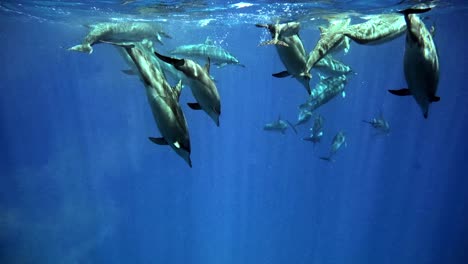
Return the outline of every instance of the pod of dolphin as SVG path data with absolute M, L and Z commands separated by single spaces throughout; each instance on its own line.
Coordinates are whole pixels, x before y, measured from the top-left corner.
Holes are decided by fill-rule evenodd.
M 272 40 L 263 42 L 259 45 L 275 45 L 278 54 L 286 69 L 282 72 L 273 74 L 273 76 L 279 78 L 291 76 L 298 80 L 306 89 L 309 95 L 305 103 L 300 105 L 297 125 L 290 125 L 297 134 L 296 127 L 310 120 L 315 110 L 340 94 L 345 97 L 345 85 L 349 74 L 353 72 L 350 67 L 333 58 L 332 54 L 343 51 L 348 52 L 350 40 L 361 45 L 377 45 L 391 41 L 406 33 L 404 60 L 404 74 L 408 87 L 397 90 L 387 90 L 392 94 L 399 96 L 405 96 L 412 95 L 422 111 L 424 118 L 428 118 L 429 106 L 432 102 L 437 102 L 441 99 L 437 94 L 439 75 L 439 67 L 438 54 L 433 39 L 434 29 L 428 30 L 418 15 L 432 9 L 425 5 L 418 5 L 409 9 L 393 14 L 384 14 L 373 17 L 364 23 L 350 24 L 351 20 L 348 18 L 329 21 L 329 28 L 319 27 L 321 35 L 314 49 L 307 55 L 299 35 L 300 24 L 296 22 L 269 24 L 259 24 L 255 26 L 268 29 L 271 34 Z M 302 140 L 318 143 L 323 135 L 323 118 L 317 114 L 310 136 Z M 334 137 L 329 155 L 320 158 L 329 162 L 341 146 L 345 145 L 346 139 L 344 132 L 340 131 Z M 369 124 L 381 134 L 389 134 L 390 126 L 381 113 L 380 116 L 364 122 Z M 285 133 L 287 121 L 279 119 L 276 121 L 265 125 L 265 130 L 273 130 Z M 314 89 L 310 90 L 311 70 L 317 70 L 320 80 Z
M 376 45 L 390 41 L 406 33 L 406 45 L 404 59 L 404 73 L 408 87 L 400 90 L 388 90 L 392 94 L 400 96 L 412 95 L 423 112 L 424 119 L 428 117 L 429 105 L 441 99 L 436 95 L 439 76 L 439 65 L 437 51 L 431 34 L 417 14 L 429 11 L 431 7 L 418 6 L 393 14 L 379 15 L 361 24 L 352 24 L 349 18 L 330 21 L 328 28 L 320 27 L 320 38 L 312 51 L 307 54 L 299 34 L 301 24 L 296 22 L 269 24 L 256 24 L 257 27 L 266 29 L 270 32 L 272 39 L 259 45 L 274 45 L 286 70 L 272 74 L 276 78 L 292 77 L 300 82 L 309 95 L 305 103 L 301 105 L 298 120 L 295 125 L 278 117 L 276 121 L 265 125 L 264 130 L 284 132 L 290 126 L 297 133 L 296 127 L 305 123 L 311 119 L 315 110 L 340 94 L 344 97 L 347 76 L 353 72 L 350 67 L 335 59 L 332 54 L 349 50 L 350 41 L 363 45 Z M 124 23 L 104 23 L 88 26 L 90 30 L 81 44 L 71 47 L 70 50 L 92 54 L 94 44 L 106 43 L 115 46 L 130 68 L 122 71 L 127 74 L 138 76 L 145 88 L 148 102 L 161 137 L 148 137 L 152 142 L 159 145 L 168 145 L 192 167 L 191 156 L 191 145 L 188 126 L 179 101 L 183 85 L 189 86 L 196 101 L 187 105 L 193 110 L 203 110 L 219 127 L 221 111 L 221 101 L 217 87 L 210 73 L 210 63 L 222 67 L 229 64 L 245 67 L 230 53 L 208 39 L 204 43 L 180 46 L 171 51 L 168 57 L 154 50 L 153 41 L 163 45 L 163 38 L 172 38 L 160 26 L 141 22 L 126 22 Z M 310 136 L 302 139 L 317 144 L 324 135 L 323 128 L 324 118 L 316 114 Z M 319 158 L 330 161 L 340 147 L 347 144 L 344 132 L 340 131 L 334 137 L 329 155 Z M 388 122 L 381 116 L 365 122 L 385 134 L 389 132 Z M 320 81 L 314 89 L 310 88 L 311 70 L 319 71 Z M 207 60 L 206 66 L 201 66 L 195 60 Z M 176 87 L 171 87 L 168 81 L 177 82 Z

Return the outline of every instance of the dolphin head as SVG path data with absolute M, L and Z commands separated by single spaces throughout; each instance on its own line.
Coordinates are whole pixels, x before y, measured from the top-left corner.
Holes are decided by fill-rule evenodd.
M 216 124 L 219 128 L 220 123 L 219 120 L 220 113 L 221 115 L 220 105 L 215 105 L 208 114 Z
M 191 150 L 190 140 L 187 134 L 186 136 L 181 139 L 170 146 L 172 146 L 172 147 L 178 155 L 184 159 L 191 168 L 192 166 L 192 164 L 190 156 Z
M 77 51 L 86 53 L 91 54 L 93 51 L 93 49 L 89 43 L 85 43 L 87 44 L 82 44 L 74 46 L 68 49 L 68 50 L 73 51 Z

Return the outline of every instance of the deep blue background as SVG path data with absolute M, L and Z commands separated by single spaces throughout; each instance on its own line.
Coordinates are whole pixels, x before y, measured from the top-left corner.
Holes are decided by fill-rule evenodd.
M 264 30 L 244 25 L 228 27 L 183 28 L 176 24 L 167 25 L 167 31 L 175 37 L 159 49 L 164 52 L 177 45 L 203 42 L 206 36 L 211 36 L 238 57 L 247 67 L 230 66 L 220 69 L 212 68 L 222 99 L 221 127 L 217 128 L 205 113 L 191 111 L 184 103 L 192 100 L 189 90 L 184 91 L 181 100 L 188 121 L 192 144 L 193 170 L 169 148 L 157 146 L 148 141 L 147 137 L 158 135 L 141 82 L 120 72 L 126 65 L 112 46 L 97 44 L 92 55 L 69 52 L 64 49 L 80 42 L 87 30 L 81 26 L 56 23 L 38 23 L 30 19 L 0 16 L 0 147 L 0 263 L 326 263 L 468 263 L 468 150 L 466 140 L 468 124 L 467 58 L 466 11 L 433 15 L 427 23 L 437 22 L 436 40 L 440 56 L 441 76 L 439 88 L 440 102 L 432 104 L 427 121 L 413 99 L 393 97 L 385 90 L 405 87 L 402 65 L 404 37 L 380 46 L 352 46 L 349 54 L 339 57 L 358 73 L 348 82 L 346 98 L 337 98 L 317 110 L 325 119 L 325 135 L 322 143 L 315 147 L 299 139 L 307 135 L 310 124 L 299 128 L 299 136 L 290 130 L 284 135 L 262 131 L 263 125 L 279 116 L 293 121 L 297 115 L 297 106 L 307 98 L 304 88 L 294 79 L 273 79 L 270 74 L 284 69 L 273 47 L 256 47 L 267 36 Z M 328 163 L 317 158 L 328 152 L 333 134 L 343 129 L 347 136 L 347 146 L 338 152 L 335 163 Z M 360 121 L 377 115 L 381 109 L 392 126 L 389 136 L 374 136 L 375 130 Z M 307 50 L 313 49 L 319 33 L 312 25 L 303 27 L 301 35 Z M 313 87 L 319 78 L 314 74 Z

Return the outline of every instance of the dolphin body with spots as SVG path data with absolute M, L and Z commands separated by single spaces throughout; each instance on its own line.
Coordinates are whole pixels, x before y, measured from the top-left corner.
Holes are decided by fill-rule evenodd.
M 311 92 L 311 94 L 307 100 L 304 104 L 300 105 L 300 109 L 308 109 L 309 111 L 313 111 L 323 105 L 327 103 L 338 95 L 340 94 L 345 98 L 345 88 L 347 81 L 347 77 L 344 75 L 334 77 L 321 77 L 321 80 Z
M 346 145 L 346 139 L 345 135 L 343 131 L 339 131 L 333 138 L 331 148 L 328 156 L 324 156 L 319 158 L 326 161 L 333 161 L 332 158 L 343 145 Z
M 323 137 L 323 124 L 324 120 L 322 116 L 321 115 L 317 115 L 314 119 L 314 123 L 312 128 L 310 128 L 311 133 L 309 137 L 306 137 L 302 139 L 305 141 L 309 141 L 313 143 L 315 147 L 315 144 L 320 142 L 322 137 Z
M 163 31 L 160 25 L 141 22 L 130 22 L 112 23 L 100 23 L 88 26 L 91 30 L 83 40 L 82 44 L 76 45 L 67 50 L 76 51 L 92 54 L 93 50 L 92 46 L 96 44 L 108 42 L 111 43 L 118 43 L 139 42 L 145 39 L 153 40 L 162 44 L 162 37 L 171 38 L 168 34 Z
M 211 41 L 208 37 L 205 42 L 206 43 L 200 44 L 183 45 L 176 48 L 170 52 L 171 55 L 183 58 L 186 58 L 194 60 L 205 60 L 208 58 L 210 58 L 211 63 L 221 67 L 228 65 L 237 65 L 243 67 L 246 65 L 241 64 L 237 58 L 227 51 L 218 45 L 214 45 L 213 41 Z
M 430 104 L 434 102 L 438 102 L 440 98 L 437 93 L 439 78 L 439 64 L 438 53 L 431 33 L 417 14 L 429 11 L 432 8 L 424 6 L 417 6 L 400 12 L 404 15 L 407 27 L 406 34 L 406 44 L 404 56 L 404 73 L 408 88 L 396 90 L 389 90 L 389 92 L 395 95 L 402 96 L 412 95 L 421 109 L 424 117 L 427 118 Z
M 283 71 L 273 74 L 274 77 L 281 78 L 291 76 L 298 80 L 305 88 L 308 94 L 310 94 L 310 82 L 311 76 L 307 67 L 307 55 L 301 39 L 298 34 L 300 26 L 299 22 L 288 22 L 290 23 L 278 24 L 256 24 L 257 27 L 265 28 L 269 30 L 272 36 L 272 40 L 262 43 L 262 45 L 274 44 L 281 60 L 286 69 Z
M 115 43 L 113 44 L 123 48 L 134 63 L 136 70 L 138 70 L 140 78 L 145 85 L 148 102 L 152 110 L 153 116 L 162 137 L 158 138 L 152 137 L 148 138 L 154 143 L 160 145 L 168 145 L 192 167 L 191 157 L 190 159 L 191 148 L 190 139 L 187 122 L 179 104 L 179 99 L 182 87 L 180 81 L 177 86 L 173 88 L 167 82 L 164 75 L 159 66 L 155 63 L 155 59 L 151 49 L 145 44 L 139 43 Z
M 218 127 L 220 124 L 219 117 L 221 113 L 221 103 L 219 94 L 216 86 L 209 73 L 210 69 L 210 60 L 208 57 L 208 63 L 203 67 L 189 59 L 178 59 L 165 56 L 155 52 L 154 54 L 161 60 L 172 65 L 186 76 L 193 95 L 198 103 L 188 103 L 189 107 L 195 110 L 203 110 L 210 116 Z
M 406 32 L 406 25 L 404 17 L 398 14 L 383 14 L 381 15 L 375 16 L 363 23 L 351 25 L 345 28 L 342 32 L 343 34 L 355 42 L 359 44 L 366 45 L 376 45 L 388 42 L 401 36 Z
M 282 120 L 280 116 L 277 117 L 279 118 L 275 121 L 267 124 L 265 124 L 263 129 L 266 131 L 272 131 L 281 132 L 281 134 L 285 134 L 286 129 L 290 126 L 297 135 L 297 131 L 293 125 L 288 121 Z
M 315 70 L 327 76 L 335 76 L 346 75 L 352 73 L 353 73 L 351 67 L 338 60 L 334 59 L 331 55 L 327 55 L 316 63 L 314 67 Z
M 348 27 L 350 20 L 349 18 L 345 18 L 346 19 L 330 20 L 328 28 L 320 27 L 319 28 L 321 32 L 321 36 L 313 50 L 310 53 L 307 59 L 306 68 L 308 72 L 322 59 L 327 55 L 342 50 L 347 42 L 347 37 L 342 33 L 344 29 Z

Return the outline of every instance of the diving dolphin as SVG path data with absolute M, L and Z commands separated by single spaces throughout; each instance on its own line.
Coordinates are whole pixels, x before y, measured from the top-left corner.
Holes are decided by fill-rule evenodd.
M 345 135 L 343 131 L 339 131 L 334 137 L 332 141 L 332 145 L 330 151 L 329 156 L 325 157 L 320 157 L 320 159 L 328 161 L 332 161 L 332 158 L 341 147 L 343 144 L 346 145 L 346 139 Z
M 283 24 L 258 24 L 255 26 L 260 27 L 267 28 L 272 34 L 273 41 L 266 43 L 271 44 L 276 44 L 275 46 L 282 62 L 286 69 L 287 70 L 273 74 L 274 77 L 281 78 L 291 76 L 298 80 L 305 88 L 308 94 L 310 94 L 310 83 L 311 76 L 307 67 L 307 56 L 302 41 L 298 35 L 299 27 L 299 22 L 291 22 Z
M 320 27 L 321 35 L 319 40 L 314 48 L 310 53 L 307 60 L 306 67 L 307 71 L 310 71 L 311 68 L 315 66 L 315 64 L 323 58 L 328 54 L 332 53 L 336 49 L 341 46 L 345 43 L 347 38 L 342 32 L 350 23 L 350 18 L 343 19 L 330 21 L 330 24 L 328 28 Z
M 154 143 L 160 145 L 168 145 L 192 167 L 191 157 L 190 159 L 191 147 L 189 133 L 186 119 L 178 102 L 182 87 L 181 82 L 174 88 L 170 87 L 163 74 L 154 63 L 153 54 L 150 49 L 139 43 L 114 43 L 124 48 L 135 64 L 142 79 L 145 85 L 147 98 L 153 114 L 154 119 L 162 136 L 161 138 L 150 137 L 149 139 Z
M 176 48 L 169 53 L 172 55 L 179 56 L 184 58 L 188 58 L 194 60 L 205 60 L 206 58 L 210 58 L 212 64 L 222 67 L 229 64 L 238 66 L 245 67 L 245 65 L 241 64 L 237 58 L 227 51 L 220 46 L 214 44 L 208 37 L 205 42 L 206 43 L 201 44 L 183 45 Z
M 369 45 L 376 45 L 384 43 L 392 40 L 397 38 L 401 36 L 405 33 L 406 29 L 406 25 L 404 17 L 398 14 L 383 14 L 374 17 L 367 21 L 363 23 L 351 25 L 344 29 L 342 33 L 358 44 Z
M 279 116 L 277 120 L 275 122 L 269 123 L 264 125 L 264 130 L 269 131 L 275 131 L 280 132 L 283 134 L 285 134 L 286 129 L 287 129 L 289 125 L 294 131 L 297 135 L 297 131 L 293 125 L 288 121 L 282 120 L 280 116 Z
M 142 41 L 144 38 L 157 41 L 162 44 L 162 37 L 171 38 L 169 35 L 162 30 L 161 26 L 142 22 L 123 22 L 121 23 L 101 23 L 89 26 L 91 29 L 90 31 L 83 41 L 82 44 L 74 46 L 68 49 L 69 50 L 83 52 L 90 54 L 93 52 L 92 46 L 99 43 L 107 42 L 114 43 L 137 42 Z
M 317 115 L 314 120 L 314 123 L 312 128 L 310 128 L 311 133 L 309 137 L 303 138 L 304 141 L 309 141 L 314 143 L 314 147 L 316 143 L 320 142 L 322 137 L 323 137 L 323 123 L 324 121 L 322 116 L 321 115 Z
M 216 86 L 209 74 L 210 66 L 210 60 L 208 57 L 208 62 L 204 68 L 192 60 L 186 59 L 178 59 L 164 56 L 156 52 L 154 54 L 161 60 L 174 66 L 178 70 L 184 73 L 188 79 L 188 84 L 191 88 L 192 93 L 198 103 L 188 103 L 189 107 L 195 110 L 204 110 L 213 120 L 219 127 L 219 117 L 221 113 L 221 106 L 220 97 Z
M 316 63 L 314 67 L 314 69 L 326 75 L 327 76 L 336 76 L 345 75 L 353 72 L 351 68 L 340 61 L 334 59 L 331 55 L 327 55 Z
M 404 57 L 404 68 L 405 78 L 408 84 L 408 88 L 397 90 L 389 90 L 390 93 L 401 96 L 412 95 L 422 110 L 424 118 L 428 118 L 429 105 L 433 102 L 438 102 L 441 98 L 436 95 L 439 81 L 439 66 L 438 53 L 431 34 L 427 29 L 422 20 L 415 14 L 429 11 L 431 8 L 418 8 L 408 9 L 401 12 L 404 15 L 407 26 L 406 47 Z
M 381 133 L 384 134 L 388 134 L 390 131 L 390 126 L 388 122 L 384 119 L 382 111 L 378 117 L 375 117 L 370 120 L 361 120 L 365 123 L 371 124 L 370 125 Z
M 309 111 L 313 111 L 325 104 L 335 97 L 340 94 L 345 98 L 345 93 L 344 89 L 347 82 L 347 77 L 344 75 L 334 77 L 326 77 L 328 78 L 321 77 L 321 80 L 311 92 L 311 94 L 305 103 L 299 106 L 302 109 L 308 109 Z
M 308 121 L 309 121 L 312 115 L 312 112 L 310 110 L 303 108 L 301 109 L 300 109 L 297 122 L 294 126 L 295 127 L 299 126 L 300 125 L 304 124 Z

